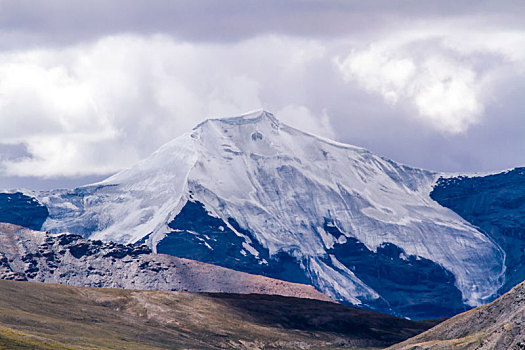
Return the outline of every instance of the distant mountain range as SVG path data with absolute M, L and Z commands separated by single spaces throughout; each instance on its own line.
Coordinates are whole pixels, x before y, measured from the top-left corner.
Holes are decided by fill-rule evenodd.
M 200 261 L 254 274 L 311 285 L 332 298 L 341 302 L 415 319 L 451 316 L 471 307 L 486 303 L 525 278 L 524 251 L 525 174 L 523 168 L 488 176 L 463 176 L 439 173 L 408 167 L 376 155 L 362 148 L 339 143 L 299 131 L 280 122 L 270 113 L 261 111 L 234 118 L 207 120 L 186 134 L 165 145 L 145 160 L 99 183 L 70 190 L 38 191 L 14 190 L 0 194 L 0 220 L 54 233 L 69 232 L 93 239 L 123 243 L 143 243 L 156 252 Z

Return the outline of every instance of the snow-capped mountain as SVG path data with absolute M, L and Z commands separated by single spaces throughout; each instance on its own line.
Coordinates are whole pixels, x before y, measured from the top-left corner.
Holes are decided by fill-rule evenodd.
M 53 232 L 70 232 L 97 239 L 127 243 L 144 242 L 157 251 L 296 282 L 309 283 L 333 298 L 349 303 L 416 318 L 447 316 L 490 300 L 505 281 L 505 253 L 497 243 L 451 210 L 440 205 L 429 196 L 440 174 L 398 164 L 358 147 L 343 144 L 305 133 L 281 123 L 270 113 L 261 111 L 234 118 L 206 120 L 188 133 L 163 146 L 147 159 L 99 183 L 71 190 L 24 193 L 30 197 L 34 197 L 50 211 L 41 228 Z

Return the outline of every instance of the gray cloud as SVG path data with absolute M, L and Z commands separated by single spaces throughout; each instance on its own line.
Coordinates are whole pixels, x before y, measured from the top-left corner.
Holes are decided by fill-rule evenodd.
M 234 115 L 262 107 L 272 111 L 286 123 L 345 142 L 364 146 L 382 155 L 413 166 L 446 171 L 487 171 L 525 165 L 525 128 L 522 115 L 525 68 L 525 33 L 522 2 L 427 2 L 424 6 L 415 1 L 392 2 L 314 1 L 139 1 L 100 1 L 84 2 L 51 0 L 46 2 L 0 1 L 0 129 L 0 188 L 18 186 L 48 188 L 61 183 L 71 186 L 103 177 L 144 157 L 164 143 L 186 131 L 206 117 Z
M 223 42 L 243 40 L 258 35 L 275 34 L 314 37 L 312 38 L 379 34 L 403 27 L 410 21 L 446 18 L 480 18 L 492 25 L 503 24 L 523 27 L 522 15 L 525 9 L 522 1 L 428 1 L 423 4 L 416 0 L 397 2 L 387 1 L 354 1 L 268 0 L 264 1 L 246 0 L 183 0 L 179 1 L 161 0 L 157 1 L 129 0 L 106 1 L 102 0 L 85 1 L 53 0 L 39 2 L 22 0 L 0 2 L 0 27 L 4 33 L 3 46 L 25 43 L 40 44 L 71 44 L 79 41 L 92 40 L 101 36 L 126 33 L 142 34 L 146 35 L 160 33 L 172 35 L 182 40 Z

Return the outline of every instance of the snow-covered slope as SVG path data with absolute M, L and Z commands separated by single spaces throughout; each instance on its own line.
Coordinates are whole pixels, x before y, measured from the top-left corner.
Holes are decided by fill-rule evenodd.
M 146 241 L 152 248 L 177 255 L 188 250 L 203 261 L 218 263 L 228 260 L 228 267 L 246 270 L 260 268 L 261 273 L 296 281 L 307 281 L 334 298 L 413 317 L 437 316 L 458 311 L 466 305 L 476 306 L 489 299 L 504 282 L 504 251 L 487 237 L 452 211 L 430 199 L 429 194 L 439 174 L 401 165 L 373 154 L 365 149 L 335 142 L 299 131 L 281 123 L 270 113 L 262 111 L 235 118 L 208 120 L 195 127 L 192 132 L 175 139 L 138 164 L 99 183 L 69 191 L 55 191 L 31 194 L 48 208 L 50 214 L 42 229 L 54 232 L 68 231 L 97 239 L 127 243 Z M 218 259 L 219 250 L 228 241 L 229 256 Z

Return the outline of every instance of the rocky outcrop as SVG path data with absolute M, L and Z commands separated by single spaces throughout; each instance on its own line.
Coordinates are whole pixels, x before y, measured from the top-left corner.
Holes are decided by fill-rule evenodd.
M 80 236 L 69 234 L 53 234 L 33 230 L 10 224 L 0 223 L 0 279 L 67 284 L 66 285 L 134 289 L 174 290 L 180 291 L 272 294 L 330 301 L 329 297 L 317 291 L 311 286 L 286 282 L 265 277 L 253 275 L 187 259 L 160 254 L 153 254 L 146 245 L 128 245 L 85 239 Z

